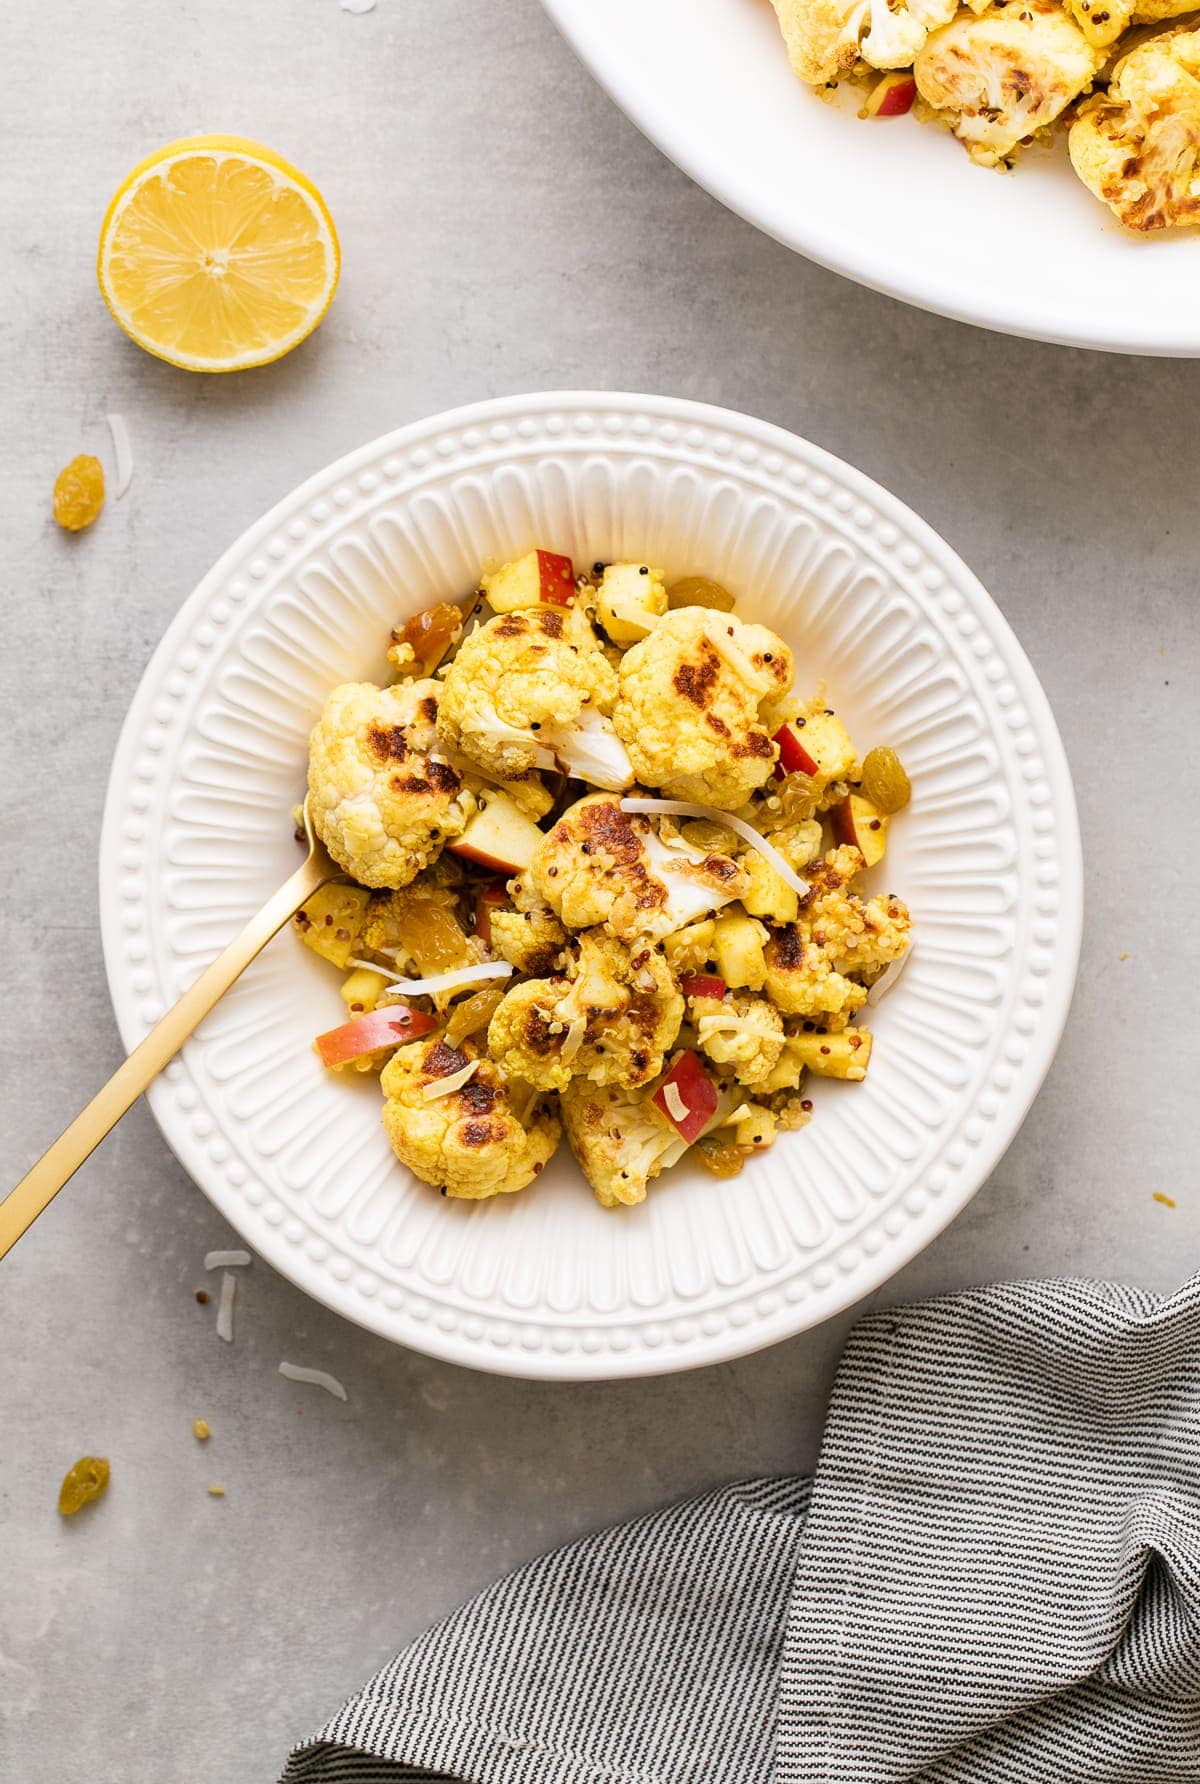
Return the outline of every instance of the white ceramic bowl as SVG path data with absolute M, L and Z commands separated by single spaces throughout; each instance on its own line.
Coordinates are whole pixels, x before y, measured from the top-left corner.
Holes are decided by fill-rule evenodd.
M 855 115 L 860 98 L 848 91 L 825 104 L 793 77 L 769 0 L 542 0 L 578 54 L 629 117 L 677 164 L 728 206 L 793 249 L 864 284 L 933 311 L 998 330 L 1071 344 L 1137 353 L 1194 356 L 1200 353 L 1200 237 L 1195 230 L 1146 240 L 1124 229 L 1073 175 L 1063 142 L 1025 154 L 1012 175 L 978 169 L 949 134 L 907 118 L 862 122 Z
M 915 801 L 894 827 L 886 881 L 912 903 L 918 939 L 911 966 L 872 1015 L 878 1039 L 866 1084 L 814 1086 L 815 1119 L 727 1183 L 685 1166 L 659 1182 L 642 1208 L 606 1213 L 594 1202 L 566 1147 L 535 1188 L 482 1205 L 443 1200 L 396 1164 L 381 1130 L 378 1084 L 324 1075 L 309 1040 L 341 1019 L 337 974 L 285 932 L 245 976 L 149 1093 L 156 1118 L 181 1161 L 254 1249 L 319 1300 L 391 1339 L 479 1368 L 564 1379 L 662 1372 L 727 1358 L 798 1332 L 865 1294 L 924 1246 L 975 1192 L 1013 1136 L 1050 1063 L 1070 1002 L 1080 936 L 1080 844 L 1069 772 L 1044 693 L 997 608 L 949 548 L 893 497 L 819 449 L 762 422 L 692 403 L 642 396 L 585 393 L 511 397 L 407 427 L 354 453 L 300 487 L 227 553 L 185 604 L 146 672 L 119 742 L 104 819 L 101 866 L 103 945 L 122 1036 L 131 1046 L 297 861 L 289 810 L 304 788 L 307 732 L 329 688 L 343 679 L 381 675 L 387 630 L 409 610 L 471 590 L 481 562 L 544 542 L 585 562 L 629 554 L 728 583 L 745 615 L 776 625 L 795 648 L 803 686 L 822 678 L 859 743 L 892 742 L 912 773 Z

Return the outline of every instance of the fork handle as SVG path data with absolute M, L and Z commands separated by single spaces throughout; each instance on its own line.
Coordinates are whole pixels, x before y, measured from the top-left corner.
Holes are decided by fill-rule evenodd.
M 311 894 L 336 875 L 327 861 L 311 853 L 303 865 L 284 883 L 168 1011 L 67 1128 L 0 1203 L 0 1259 L 6 1255 L 75 1172 L 180 1048 L 226 991 Z

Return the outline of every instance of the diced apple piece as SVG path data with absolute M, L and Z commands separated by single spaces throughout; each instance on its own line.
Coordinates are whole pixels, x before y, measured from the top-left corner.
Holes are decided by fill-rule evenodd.
M 569 557 L 539 549 L 530 552 L 482 578 L 481 586 L 492 608 L 499 613 L 545 604 L 567 606 L 575 596 L 574 565 Z
M 725 981 L 717 975 L 695 974 L 679 978 L 679 989 L 685 998 L 706 998 L 720 1001 L 725 997 L 727 989 Z
M 475 933 L 487 946 L 491 946 L 491 912 L 504 906 L 508 901 L 507 880 L 498 879 L 490 882 L 477 892 L 474 907 Z
M 605 567 L 597 599 L 597 616 L 603 629 L 615 644 L 632 644 L 647 636 L 668 609 L 668 599 L 662 571 L 654 566 L 631 563 L 613 563 Z
M 498 793 L 491 796 L 468 822 L 461 835 L 448 845 L 453 852 L 490 870 L 508 876 L 528 868 L 538 847 L 544 839 L 541 831 L 505 794 Z
M 801 772 L 814 777 L 819 773 L 818 763 L 804 747 L 793 724 L 786 724 L 775 733 L 773 739 L 780 752 L 777 772 L 782 771 L 779 778 L 788 773 Z
M 309 897 L 294 919 L 295 926 L 307 945 L 338 968 L 346 969 L 352 954 L 356 952 L 364 925 L 371 895 L 368 889 L 353 884 L 335 883 L 320 888 Z
M 749 1112 L 736 1123 L 734 1131 L 735 1143 L 740 1147 L 753 1151 L 763 1151 L 771 1146 L 776 1136 L 776 1121 L 770 1110 L 761 1105 L 751 1103 L 746 1106 Z
M 777 926 L 782 926 L 795 921 L 799 912 L 799 896 L 760 852 L 748 851 L 741 864 L 749 877 L 750 889 L 742 895 L 743 906 L 749 915 L 762 918 Z
M 803 1033 L 790 1037 L 789 1046 L 794 1055 L 816 1075 L 855 1081 L 865 1079 L 873 1038 L 869 1031 L 847 1028 L 837 1033 Z
M 907 70 L 896 70 L 885 74 L 873 87 L 863 106 L 861 116 L 866 117 L 891 117 L 906 114 L 911 108 L 915 100 L 917 91 L 915 77 Z
M 689 1051 L 681 1055 L 652 1096 L 652 1102 L 689 1145 L 701 1134 L 718 1108 L 719 1096 L 715 1085 L 703 1068 L 694 1052 Z
M 834 809 L 831 815 L 834 837 L 838 843 L 859 847 L 868 868 L 875 866 L 884 858 L 889 818 L 862 795 L 852 794 Z
M 747 915 L 735 913 L 715 919 L 712 953 L 720 975 L 730 988 L 763 989 L 766 973 L 764 946 L 767 934 L 762 924 Z
M 388 982 L 385 976 L 366 967 L 358 967 L 350 973 L 340 988 L 340 995 L 352 1016 L 372 1012 Z
M 392 1050 L 438 1027 L 441 1018 L 411 1009 L 401 1004 L 391 1004 L 318 1036 L 314 1045 L 323 1065 L 334 1070 L 349 1066 L 362 1070 L 375 1069 Z

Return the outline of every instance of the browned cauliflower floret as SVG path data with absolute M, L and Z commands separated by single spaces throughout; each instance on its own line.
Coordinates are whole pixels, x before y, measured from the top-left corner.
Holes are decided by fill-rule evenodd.
M 438 749 L 436 731 L 440 686 L 433 680 L 416 680 L 383 689 L 367 683 L 343 684 L 331 693 L 310 738 L 309 791 L 314 827 L 334 859 L 362 885 L 378 888 L 402 888 L 439 855 L 447 840 L 459 836 L 477 804 L 462 775 Z
M 1108 91 L 1086 102 L 1069 132 L 1071 162 L 1082 181 L 1128 227 L 1145 232 L 1200 223 L 1200 32 L 1183 27 L 1145 40 L 1117 62 Z
M 921 98 L 941 114 L 976 162 L 989 167 L 1009 157 L 1024 140 L 1051 124 L 1071 101 L 1088 88 L 1104 58 L 1054 0 L 1021 0 L 1017 5 L 998 2 L 979 14 L 964 7 L 953 21 L 932 33 L 915 59 L 914 74 Z
M 491 946 L 494 953 L 510 963 L 520 972 L 544 978 L 556 970 L 567 939 L 567 932 L 554 913 L 533 888 L 527 875 L 522 874 L 509 882 L 509 894 L 513 907 L 496 909 L 490 915 Z
M 696 1030 L 698 1048 L 722 1070 L 730 1071 L 738 1083 L 750 1087 L 766 1084 L 778 1064 L 784 1048 L 784 1027 L 780 1014 L 765 998 L 745 992 L 727 993 L 724 998 L 694 997 L 688 999 L 688 1016 Z
M 598 1086 L 583 1078 L 574 1078 L 561 1095 L 561 1112 L 567 1137 L 581 1169 L 603 1207 L 614 1208 L 644 1201 L 649 1182 L 684 1156 L 688 1145 L 675 1128 L 657 1113 L 649 1097 L 636 1095 L 619 1086 Z
M 824 862 L 810 870 L 810 892 L 801 904 L 799 920 L 775 931 L 765 950 L 767 995 L 782 1013 L 821 1021 L 826 1028 L 842 1027 L 866 1000 L 866 989 L 850 975 L 872 974 L 901 956 L 909 946 L 910 915 L 901 901 L 886 896 L 864 900 L 850 888 L 850 881 L 864 869 L 860 851 L 846 845 L 829 853 Z
M 739 897 L 749 884 L 743 870 L 727 856 L 694 848 L 680 840 L 664 844 L 647 818 L 622 812 L 619 800 L 603 794 L 587 796 L 569 809 L 546 835 L 529 869 L 532 886 L 570 929 L 604 925 L 621 939 L 660 938 Z
M 859 58 L 878 70 L 909 67 L 930 31 L 953 17 L 957 0 L 896 0 L 892 6 L 885 0 L 772 0 L 793 68 L 803 82 L 821 88 L 853 69 Z
M 618 1083 L 632 1089 L 648 1082 L 661 1071 L 666 1050 L 675 1042 L 685 1003 L 662 956 L 648 941 L 626 946 L 604 932 L 585 932 L 564 976 L 530 980 L 508 992 L 493 1016 L 488 1030 L 488 1049 L 508 1076 L 520 1076 L 540 1089 L 564 1089 L 574 1076 L 582 1076 L 600 1084 Z
M 381 1084 L 386 1099 L 382 1121 L 397 1157 L 419 1178 L 451 1196 L 477 1200 L 522 1189 L 538 1175 L 556 1151 L 562 1129 L 546 1099 L 515 1113 L 510 1088 L 500 1069 L 468 1040 L 457 1050 L 436 1037 L 399 1047 L 382 1074 Z M 470 1078 L 448 1093 L 438 1094 L 442 1084 L 474 1064 Z
M 792 652 L 774 632 L 710 609 L 688 606 L 668 613 L 648 636 L 628 650 L 621 664 L 614 724 L 629 753 L 638 781 L 671 797 L 731 810 L 742 806 L 771 773 L 777 754 L 761 708 L 792 685 Z
M 438 720 L 439 738 L 489 775 L 502 780 L 516 780 L 534 770 L 561 767 L 597 784 L 621 789 L 632 783 L 632 771 L 609 718 L 616 695 L 616 676 L 585 620 L 558 610 L 539 608 L 500 613 L 466 638 L 446 673 Z

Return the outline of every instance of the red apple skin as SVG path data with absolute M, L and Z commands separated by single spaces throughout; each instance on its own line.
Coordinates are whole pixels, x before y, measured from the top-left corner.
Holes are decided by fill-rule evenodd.
M 575 580 L 572 560 L 567 557 L 538 549 L 537 554 L 540 601 L 561 606 L 568 606 L 575 595 Z
M 514 873 L 522 871 L 525 864 L 506 861 L 484 852 L 470 844 L 459 844 L 451 843 L 446 846 L 462 858 L 469 860 L 494 873 L 511 877 Z
M 487 946 L 491 946 L 491 912 L 507 902 L 507 880 L 497 880 L 480 889 L 476 896 L 475 907 L 475 932 Z
M 779 746 L 780 754 L 777 770 L 782 769 L 783 773 L 802 772 L 813 777 L 819 773 L 819 765 L 803 747 L 792 725 L 784 725 L 774 734 L 773 741 Z
M 686 997 L 699 997 L 720 1000 L 724 999 L 728 989 L 725 981 L 720 976 L 700 974 L 682 977 L 679 981 L 680 992 Z
M 868 867 L 876 864 L 885 854 L 887 819 L 867 801 L 855 795 L 850 795 L 830 812 L 831 825 L 836 843 L 858 847 Z M 864 824 L 873 825 L 875 834 L 863 833 Z M 856 801 L 861 810 L 857 821 L 855 814 Z
M 655 1092 L 652 1101 L 661 1113 L 690 1145 L 699 1137 L 718 1107 L 719 1097 L 715 1086 L 701 1065 L 695 1053 L 689 1051 L 682 1055 Z M 680 1121 L 672 1115 L 665 1101 L 666 1086 L 673 1084 L 686 1108 L 686 1115 Z
M 503 795 L 498 795 L 470 819 L 461 836 L 447 845 L 450 851 L 507 878 L 526 869 L 542 840 L 542 834 L 534 823 L 522 813 Z
M 884 90 L 878 104 L 874 108 L 868 107 L 871 115 L 881 117 L 890 117 L 903 115 L 910 111 L 915 99 L 917 90 L 915 80 L 911 78 L 904 80 L 887 80 L 880 83 Z
M 400 1004 L 392 1004 L 356 1018 L 350 1022 L 318 1036 L 314 1044 L 323 1065 L 330 1068 L 346 1064 L 384 1048 L 399 1046 L 437 1028 L 440 1019 Z

